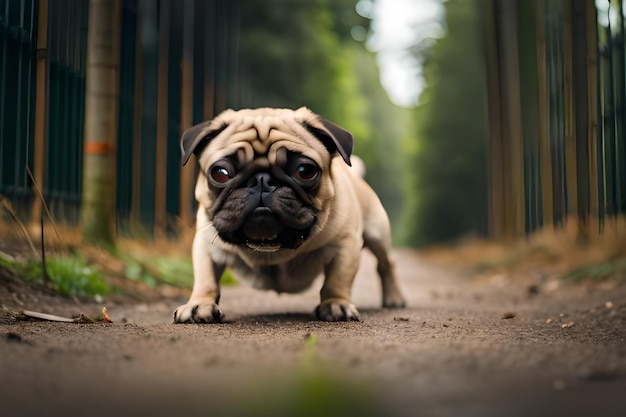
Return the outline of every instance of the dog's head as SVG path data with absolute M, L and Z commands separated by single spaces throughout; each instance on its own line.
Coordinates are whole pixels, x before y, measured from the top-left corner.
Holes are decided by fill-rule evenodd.
M 193 153 L 197 156 L 200 166 L 200 175 L 196 188 L 196 197 L 223 241 L 262 252 L 274 252 L 280 249 L 294 249 L 323 229 L 326 220 L 325 209 L 335 195 L 330 168 L 332 158 L 338 154 L 349 166 L 353 143 L 353 136 L 342 128 L 316 115 L 306 108 L 295 110 L 262 108 L 253 110 L 225 111 L 212 120 L 195 126 L 183 133 L 181 142 L 183 166 Z

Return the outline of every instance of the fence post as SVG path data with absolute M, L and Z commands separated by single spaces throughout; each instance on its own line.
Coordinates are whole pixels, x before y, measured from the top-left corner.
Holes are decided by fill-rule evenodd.
M 155 222 L 154 226 L 155 238 L 157 241 L 165 238 L 165 234 L 167 218 L 166 208 L 167 180 L 167 150 L 168 128 L 168 97 L 169 53 L 172 4 L 170 0 L 162 0 L 159 21 L 159 41 L 157 111 L 156 161 L 155 168 L 155 200 L 154 204 L 155 216 Z
M 544 227 L 553 225 L 554 221 L 553 188 L 553 181 L 550 142 L 548 101 L 549 100 L 547 82 L 546 49 L 546 40 L 544 10 L 544 0 L 536 0 L 535 4 L 536 18 L 537 67 L 538 85 L 538 101 L 537 106 L 538 120 L 540 173 L 541 179 L 542 217 L 542 222 Z
M 38 26 L 36 52 L 36 99 L 35 110 L 34 145 L 34 162 L 33 173 L 36 184 L 34 186 L 38 187 L 43 193 L 44 187 L 44 180 L 46 145 L 47 119 L 48 111 L 47 105 L 48 55 L 48 0 L 39 0 L 39 7 Z M 39 196 L 35 193 L 32 209 L 32 222 L 37 221 L 41 218 L 42 212 L 42 202 Z
M 118 119 L 121 11 L 121 0 L 90 0 L 89 7 L 87 55 L 84 166 L 82 210 L 83 240 L 88 243 L 100 245 L 113 245 L 115 235 L 116 191 L 115 148 L 118 131 Z
M 502 174 L 504 170 L 502 152 L 502 127 L 500 71 L 497 26 L 496 0 L 488 0 L 487 31 L 487 64 L 488 86 L 488 113 L 490 140 L 490 167 L 488 233 L 491 237 L 498 238 L 502 237 L 504 230 L 503 187 Z
M 194 3 L 190 0 L 184 0 L 183 4 L 184 10 L 184 25 L 182 55 L 181 74 L 182 80 L 181 103 L 181 133 L 193 125 L 193 41 Z M 190 162 L 186 166 L 182 168 L 180 180 L 180 218 L 184 227 L 190 227 L 192 224 L 192 216 L 193 180 L 195 172 L 195 164 Z

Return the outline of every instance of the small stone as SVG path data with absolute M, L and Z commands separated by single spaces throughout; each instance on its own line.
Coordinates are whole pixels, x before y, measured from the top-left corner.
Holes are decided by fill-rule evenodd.
M 22 336 L 17 333 L 12 332 L 8 332 L 6 335 L 6 338 L 7 342 L 11 343 L 12 342 L 19 343 L 23 341 Z
M 515 317 L 516 317 L 516 313 L 512 312 L 507 312 L 502 315 L 502 319 L 511 319 Z
M 612 309 L 613 307 L 613 303 L 611 301 L 607 301 L 605 304 L 605 308 L 608 309 Z

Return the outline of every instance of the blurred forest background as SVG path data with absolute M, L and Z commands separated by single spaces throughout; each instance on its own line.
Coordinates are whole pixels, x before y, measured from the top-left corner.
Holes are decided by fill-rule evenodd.
M 356 0 L 297 2 L 275 0 L 265 3 L 247 0 L 241 6 L 241 46 L 242 90 L 249 93 L 242 98 L 242 107 L 274 106 L 295 108 L 302 104 L 349 129 L 356 138 L 355 151 L 367 164 L 367 179 L 377 192 L 388 211 L 393 225 L 396 244 L 422 245 L 446 242 L 465 235 L 485 235 L 487 231 L 487 149 L 488 145 L 485 28 L 483 1 L 446 1 L 440 24 L 448 28 L 441 39 L 416 38 L 412 46 L 405 49 L 406 66 L 424 67 L 425 87 L 417 106 L 407 108 L 394 105 L 381 85 L 375 52 L 368 49 L 366 39 L 359 41 L 352 36 L 355 27 L 371 32 L 369 19 L 355 13 Z
M 354 27 L 369 31 L 370 20 L 355 13 L 356 0 L 325 1 L 321 0 L 306 2 L 275 0 L 264 2 L 244 0 L 240 3 L 240 49 L 241 107 L 276 107 L 297 108 L 304 105 L 351 131 L 356 139 L 355 152 L 367 165 L 367 180 L 377 191 L 398 230 L 402 227 L 400 220 L 405 199 L 406 173 L 402 142 L 409 111 L 393 105 L 380 83 L 375 53 L 367 49 L 364 38 L 358 41 L 353 38 Z
M 297 2 L 244 0 L 241 4 L 240 62 L 243 96 L 241 102 L 242 107 L 270 106 L 295 108 L 303 104 L 350 130 L 356 138 L 355 151 L 367 164 L 367 179 L 377 192 L 388 211 L 394 227 L 396 244 L 420 245 L 445 242 L 467 234 L 482 235 L 486 234 L 487 196 L 486 148 L 488 139 L 487 120 L 487 102 L 483 7 L 482 1 L 447 1 L 441 24 L 449 28 L 442 39 L 417 39 L 405 52 L 407 65 L 425 67 L 426 88 L 416 107 L 405 108 L 394 105 L 381 85 L 375 52 L 368 49 L 366 39 L 357 42 L 352 35 L 355 27 L 370 31 L 370 20 L 355 13 L 355 0 Z
M 623 184 L 626 176 L 623 133 L 625 114 L 623 15 L 622 1 L 612 0 L 598 10 L 593 0 L 552 1 L 454 0 L 442 1 L 441 32 L 437 37 L 420 38 L 403 50 L 407 65 L 419 69 L 425 85 L 414 107 L 395 106 L 381 84 L 376 52 L 367 47 L 372 25 L 370 0 L 241 0 L 231 1 L 111 0 L 103 4 L 120 12 L 107 33 L 119 36 L 119 91 L 118 126 L 110 147 L 116 176 L 114 222 L 117 233 L 154 238 L 192 225 L 192 171 L 179 167 L 178 143 L 181 131 L 228 108 L 305 106 L 351 131 L 356 138 L 355 151 L 367 164 L 367 179 L 379 194 L 391 217 L 396 244 L 418 246 L 452 241 L 467 236 L 516 237 L 577 215 L 582 222 L 624 212 Z M 87 32 L 93 25 L 88 6 L 99 2 L 74 0 L 0 0 L 0 147 L 2 154 L 0 193 L 23 221 L 38 221 L 42 210 L 36 187 L 24 167 L 30 167 L 56 221 L 79 225 L 85 167 L 94 165 L 83 160 L 95 147 L 85 145 L 84 126 L 88 44 Z M 612 6 L 613 27 L 607 17 Z

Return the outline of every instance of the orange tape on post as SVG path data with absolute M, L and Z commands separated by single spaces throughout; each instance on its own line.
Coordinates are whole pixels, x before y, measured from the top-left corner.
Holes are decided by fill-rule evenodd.
M 108 142 L 87 142 L 84 146 L 84 153 L 88 155 L 104 155 L 109 154 L 113 152 L 113 146 Z

